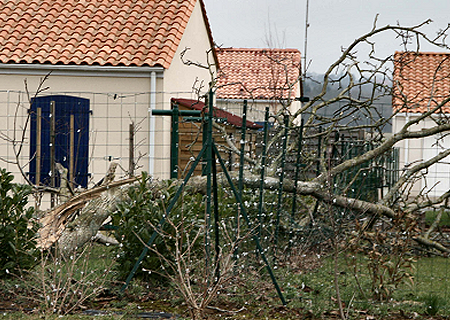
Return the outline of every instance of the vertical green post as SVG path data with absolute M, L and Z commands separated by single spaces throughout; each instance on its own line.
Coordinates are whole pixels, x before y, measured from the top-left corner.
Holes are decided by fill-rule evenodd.
M 260 240 L 261 238 L 263 218 L 264 198 L 264 188 L 265 170 L 267 158 L 267 149 L 268 131 L 269 111 L 269 107 L 266 107 L 265 111 L 264 130 L 263 137 L 262 154 L 261 158 L 260 181 L 259 193 L 258 214 L 258 218 L 259 222 L 258 229 L 258 239 Z
M 247 100 L 244 100 L 243 105 L 242 122 L 241 131 L 240 150 L 239 173 L 238 189 L 241 199 L 243 198 L 243 182 L 244 166 L 245 146 L 246 132 L 247 104 Z M 236 221 L 235 226 L 238 231 L 239 226 L 241 211 L 239 205 L 236 214 Z M 238 247 L 236 246 L 234 257 L 237 258 L 238 251 Z
M 207 181 L 206 190 L 207 194 L 206 201 L 206 215 L 205 220 L 206 222 L 205 239 L 206 267 L 207 271 L 210 266 L 210 246 L 209 239 L 210 235 L 211 219 L 211 213 L 212 191 L 212 153 L 213 151 L 212 146 L 213 142 L 212 137 L 213 133 L 212 132 L 213 124 L 212 126 L 213 116 L 213 102 L 214 94 L 211 88 L 208 94 L 208 110 L 206 118 L 206 154 L 205 161 L 206 159 L 205 173 L 207 177 Z
M 285 167 L 285 163 L 287 147 L 288 132 L 289 120 L 289 115 L 285 113 L 284 118 L 284 131 L 282 147 L 281 169 L 279 180 L 279 187 L 278 196 L 277 211 L 276 220 L 275 233 L 274 237 L 275 245 L 274 259 L 276 258 L 276 254 L 278 243 L 279 229 L 280 221 L 280 217 L 282 209 L 283 193 L 284 175 Z
M 302 118 L 301 123 L 299 130 L 298 138 L 297 151 L 296 165 L 294 179 L 294 192 L 292 202 L 292 208 L 290 220 L 290 226 L 292 227 L 294 220 L 294 215 L 296 214 L 297 206 L 297 185 L 299 178 L 301 165 L 301 157 L 302 145 L 303 135 L 304 121 Z M 292 239 L 292 235 L 290 232 L 289 237 L 289 248 L 291 245 Z
M 206 147 L 208 140 L 208 130 L 209 106 L 209 102 L 210 98 L 209 97 L 209 92 L 206 96 L 205 101 L 205 105 L 208 109 L 204 112 L 203 118 L 202 131 L 202 145 Z M 203 159 L 202 160 L 202 176 L 205 176 L 207 173 L 207 149 Z
M 321 162 L 320 162 L 322 150 L 322 137 L 321 135 L 322 131 L 322 127 L 319 127 L 318 145 L 317 154 L 317 162 L 316 175 L 319 177 L 321 169 L 320 171 Z
M 170 179 L 178 179 L 178 163 L 179 141 L 179 111 L 178 104 L 174 102 L 172 112 L 172 120 L 171 143 L 171 160 L 170 164 L 171 168 Z
M 247 107 L 247 100 L 244 100 L 243 109 L 242 124 L 241 131 L 240 150 L 240 154 L 239 175 L 239 192 L 242 199 L 243 185 L 243 181 L 244 161 L 245 149 L 246 129 Z
M 215 284 L 220 277 L 220 259 L 219 261 L 220 253 L 220 249 L 219 226 L 219 209 L 218 190 L 217 175 L 216 160 L 215 153 L 213 150 L 212 155 L 212 169 L 213 189 L 214 211 L 214 227 L 215 249 L 215 267 L 214 265 L 215 273 Z
M 321 152 L 322 147 L 321 142 L 322 144 L 322 136 L 321 138 L 322 127 L 319 127 L 318 133 L 319 131 L 318 140 L 317 159 L 317 165 L 316 172 L 316 176 L 319 176 L 320 174 L 321 164 L 320 160 L 322 151 Z M 319 206 L 319 202 L 320 201 L 316 200 L 312 215 L 312 217 L 315 217 L 317 213 Z
M 338 160 L 339 156 L 338 146 L 339 146 L 340 135 L 338 131 L 336 131 L 334 135 L 334 141 L 332 145 L 332 150 L 330 158 L 330 167 L 333 167 Z M 334 192 L 340 192 L 341 184 L 340 180 L 337 176 L 332 179 L 334 180 L 333 184 L 335 187 L 331 189 L 337 188 Z

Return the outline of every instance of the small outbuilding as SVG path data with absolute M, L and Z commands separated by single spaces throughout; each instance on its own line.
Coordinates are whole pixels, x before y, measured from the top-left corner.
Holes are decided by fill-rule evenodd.
M 238 158 L 233 150 L 232 143 L 239 148 L 243 122 L 242 118 L 222 109 L 215 107 L 214 112 L 215 121 L 217 125 L 213 129 L 213 138 L 218 148 L 222 158 L 227 162 L 228 169 L 232 170 L 238 167 Z M 178 134 L 179 136 L 179 143 L 177 159 L 178 177 L 182 177 L 201 150 L 203 141 L 202 128 L 202 123 L 198 121 L 200 119 L 192 119 L 180 117 Z M 256 144 L 258 132 L 263 127 L 259 124 L 248 120 L 246 122 L 246 154 L 251 155 L 255 155 Z M 207 109 L 204 102 L 197 100 L 174 98 L 172 101 L 172 108 L 175 106 L 182 110 L 197 110 L 203 112 Z M 195 174 L 202 174 L 202 166 L 197 166 Z

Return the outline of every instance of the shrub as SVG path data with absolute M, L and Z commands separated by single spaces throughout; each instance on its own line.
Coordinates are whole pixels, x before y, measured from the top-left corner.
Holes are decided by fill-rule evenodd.
M 118 204 L 117 210 L 113 215 L 113 224 L 118 227 L 115 233 L 115 237 L 121 244 L 118 254 L 119 275 L 122 279 L 128 276 L 144 248 L 142 241 L 148 242 L 159 222 L 165 213 L 165 209 L 172 199 L 178 188 L 178 184 L 167 181 L 161 182 L 160 187 L 149 188 L 149 177 L 145 172 L 142 178 L 136 186 L 131 187 L 128 191 L 128 199 Z M 201 195 L 184 195 L 171 212 L 171 220 L 176 224 L 182 220 L 200 225 L 204 225 L 204 220 L 198 217 L 204 212 L 204 207 Z M 136 275 L 147 278 L 151 278 L 161 280 L 160 274 L 164 274 L 163 267 L 159 258 L 153 253 L 149 252 L 141 264 L 142 268 L 140 268 Z M 161 234 L 156 237 L 153 243 L 157 250 L 169 258 L 173 256 L 174 245 L 167 239 L 163 239 Z M 172 232 L 169 226 L 165 225 L 165 232 Z
M 29 186 L 12 183 L 14 177 L 4 169 L 0 169 L 0 277 L 4 277 L 7 273 L 31 267 L 35 262 L 35 238 L 37 226 L 32 220 L 34 211 L 33 207 L 27 208 L 28 200 L 28 196 L 32 190 Z

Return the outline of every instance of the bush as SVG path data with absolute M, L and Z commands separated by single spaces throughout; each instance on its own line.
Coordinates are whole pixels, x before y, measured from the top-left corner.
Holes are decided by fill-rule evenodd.
M 35 262 L 35 256 L 36 252 L 35 243 L 35 238 L 37 226 L 32 220 L 34 208 L 27 208 L 28 201 L 28 197 L 31 191 L 31 187 L 12 183 L 14 177 L 4 169 L 0 169 L 0 277 L 4 277 L 7 273 L 31 267 Z
M 113 224 L 118 227 L 115 233 L 115 237 L 121 244 L 118 254 L 119 276 L 124 279 L 128 276 L 144 248 L 142 241 L 147 242 L 152 235 L 159 222 L 165 213 L 165 209 L 169 204 L 178 188 L 178 184 L 167 181 L 162 182 L 159 188 L 149 188 L 149 178 L 145 172 L 142 178 L 137 185 L 128 189 L 128 200 L 118 204 L 117 210 L 113 215 Z M 176 224 L 182 220 L 185 222 L 197 224 L 200 226 L 204 224 L 204 220 L 200 218 L 204 212 L 204 206 L 201 195 L 184 195 L 171 212 L 171 220 Z M 149 252 L 143 261 L 136 275 L 141 277 L 161 280 L 160 274 L 164 274 L 160 259 L 154 253 Z M 174 245 L 172 240 L 158 235 L 153 243 L 157 250 L 169 258 L 173 256 Z M 170 226 L 165 225 L 164 230 L 167 233 L 171 233 Z

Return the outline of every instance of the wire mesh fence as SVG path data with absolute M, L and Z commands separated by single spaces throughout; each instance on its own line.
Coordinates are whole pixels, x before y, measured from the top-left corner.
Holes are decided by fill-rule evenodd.
M 299 198 L 300 208 L 293 210 L 292 195 L 280 190 L 266 192 L 264 199 L 259 198 L 255 190 L 247 189 L 243 200 L 249 211 L 249 217 L 254 224 L 261 223 L 260 239 L 265 253 L 277 259 L 277 269 L 283 269 L 281 285 L 288 299 L 298 299 L 297 303 L 305 308 L 332 309 L 336 306 L 336 280 L 341 288 L 342 299 L 347 306 L 356 306 L 363 311 L 368 300 L 413 306 L 435 297 L 448 302 L 449 262 L 445 257 L 429 257 L 418 251 L 392 251 L 389 247 L 378 249 L 377 245 L 388 242 L 376 238 L 386 233 L 401 249 L 413 242 L 406 231 L 391 231 L 390 224 L 381 220 L 376 226 L 374 234 L 368 234 L 364 245 L 352 248 L 354 239 L 361 240 L 352 231 L 357 231 L 358 225 L 370 218 L 363 214 L 355 215 L 349 210 L 336 210 L 320 204 L 310 197 Z M 88 186 L 93 186 L 105 175 L 112 160 L 120 165 L 116 176 L 123 177 L 146 170 L 155 177 L 168 178 L 170 173 L 171 118 L 151 116 L 150 107 L 151 93 L 49 92 L 44 96 L 58 108 L 62 104 L 79 103 L 80 98 L 89 101 L 88 125 L 76 127 L 77 119 L 61 119 L 64 128 L 59 148 L 66 148 L 65 152 L 55 152 L 54 160 L 70 163 L 71 158 L 77 159 L 81 153 L 79 149 L 86 148 L 88 156 L 86 168 L 75 169 L 74 175 L 86 172 Z M 33 161 L 50 161 L 37 151 L 43 143 L 52 144 L 51 129 L 47 129 L 49 138 L 40 142 L 32 136 L 43 136 L 46 124 L 51 122 L 56 113 L 48 112 L 34 100 L 32 104 L 26 92 L 16 91 L 0 91 L 1 133 L 0 148 L 4 166 L 19 178 L 21 169 L 25 179 L 34 175 L 34 181 L 44 183 L 31 168 Z M 291 145 L 284 164 L 276 166 L 278 177 L 284 170 L 288 179 L 293 179 L 297 168 L 302 163 L 300 179 L 309 180 L 320 174 L 320 158 L 325 150 L 328 165 L 333 166 L 371 150 L 377 146 L 366 141 L 363 133 L 360 137 L 336 137 L 329 146 L 324 146 L 317 137 L 307 142 L 301 141 L 299 127 L 286 133 Z M 364 166 L 352 168 L 346 176 L 335 177 L 329 191 L 345 193 L 350 198 L 376 201 L 399 179 L 400 151 L 393 149 Z M 271 138 L 279 135 L 279 140 L 274 142 L 269 149 L 269 165 L 280 160 L 280 153 L 286 148 L 282 132 L 285 128 L 281 125 L 272 125 Z M 261 133 L 253 132 L 252 142 L 255 148 L 248 148 L 247 152 L 258 162 L 263 144 Z M 223 202 L 223 206 L 230 212 L 224 218 L 232 225 L 238 225 L 234 204 Z M 241 255 L 252 257 L 256 248 L 249 240 L 240 247 Z M 83 144 L 77 143 L 77 130 L 86 131 L 88 141 Z M 171 109 L 168 103 L 156 102 L 155 109 Z M 232 168 L 238 169 L 237 158 L 226 163 Z M 52 175 L 51 169 L 42 167 L 41 175 Z M 300 164 L 295 155 L 298 147 L 302 147 Z M 264 201 L 263 215 L 257 210 L 259 201 Z M 167 94 L 175 97 L 183 97 L 185 92 Z M 441 237 L 448 242 L 445 229 L 441 229 Z M 450 305 L 443 304 L 442 310 L 450 313 Z M 70 97 L 68 101 L 57 100 L 61 96 Z M 443 166 L 443 177 L 449 175 Z M 194 126 L 200 133 L 202 126 Z M 334 256 L 333 248 L 339 249 Z M 234 142 L 239 141 L 235 133 Z
M 54 162 L 58 162 L 69 168 L 71 163 L 84 163 L 73 168 L 71 174 L 86 177 L 86 183 L 80 184 L 72 181 L 74 187 L 91 187 L 102 179 L 112 161 L 118 162 L 117 178 L 131 175 L 130 168 L 137 174 L 142 171 L 146 171 L 156 178 L 168 178 L 169 168 L 167 161 L 170 156 L 170 118 L 152 116 L 151 109 L 170 109 L 170 102 L 165 102 L 158 98 L 153 106 L 149 105 L 153 95 L 173 97 L 190 97 L 190 93 L 176 92 L 170 93 L 154 92 L 133 93 L 59 92 L 46 92 L 36 97 L 24 91 L 0 91 L 0 155 L 3 167 L 14 174 L 17 181 L 25 182 L 28 178 L 36 182 L 36 174 L 41 177 L 37 181 L 42 185 L 50 185 L 46 177 L 55 174 L 50 169 L 52 151 Z M 79 112 L 82 103 L 86 104 L 87 112 Z M 52 103 L 55 109 L 53 114 L 50 110 Z M 50 132 L 53 123 L 55 132 Z

